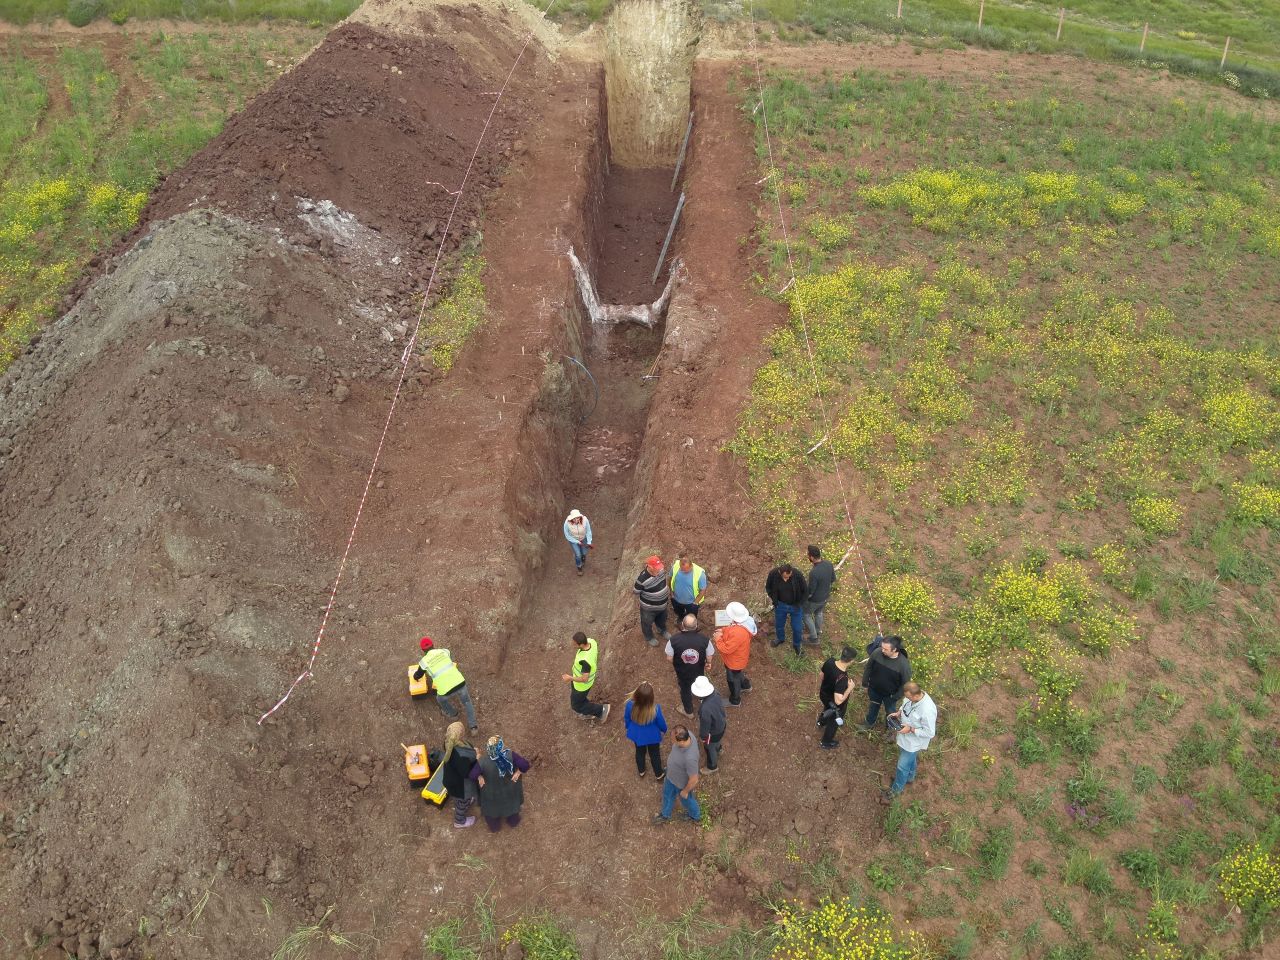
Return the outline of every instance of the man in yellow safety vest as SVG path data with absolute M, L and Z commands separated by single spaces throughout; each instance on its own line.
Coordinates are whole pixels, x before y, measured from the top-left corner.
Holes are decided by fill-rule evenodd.
M 707 587 L 707 578 L 704 568 L 691 561 L 685 552 L 681 552 L 676 563 L 673 564 L 670 580 L 671 601 L 679 623 L 686 614 L 692 614 L 696 617 L 699 611 L 702 599 Z
M 435 648 L 431 638 L 423 637 L 419 643 L 424 654 L 413 677 L 417 681 L 429 675 L 432 687 L 435 691 L 438 705 L 445 716 L 452 720 L 459 716 L 459 706 L 465 711 L 470 732 L 473 736 L 479 732 L 474 704 L 467 689 L 465 678 L 453 660 L 448 650 Z
M 597 641 L 588 637 L 581 631 L 574 633 L 573 640 L 576 650 L 571 673 L 562 674 L 562 680 L 571 683 L 570 706 L 583 719 L 595 718 L 602 722 L 606 720 L 611 708 L 610 703 L 598 704 L 589 701 L 589 693 L 596 679 L 598 655 L 599 651 Z

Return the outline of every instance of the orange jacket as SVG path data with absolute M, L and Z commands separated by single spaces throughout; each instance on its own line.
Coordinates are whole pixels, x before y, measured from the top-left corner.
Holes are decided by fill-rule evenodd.
M 748 664 L 750 650 L 751 634 L 747 628 L 739 624 L 731 624 L 721 629 L 719 637 L 715 641 L 716 651 L 727 669 L 738 670 L 745 669 Z

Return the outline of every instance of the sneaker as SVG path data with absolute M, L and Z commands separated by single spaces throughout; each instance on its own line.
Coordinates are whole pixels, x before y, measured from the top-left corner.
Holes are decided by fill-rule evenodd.
M 658 826 L 665 825 L 670 822 L 671 817 L 666 817 L 660 814 L 656 814 L 651 820 L 651 823 Z
M 748 692 L 753 689 L 752 684 L 750 680 L 744 679 L 741 688 L 742 692 Z
M 775 639 L 770 641 L 770 647 L 775 648 L 781 645 L 784 641 L 780 639 Z
M 469 816 L 461 823 L 454 822 L 454 827 L 457 829 L 463 829 L 468 828 L 474 825 L 476 821 L 476 816 Z
M 707 768 L 700 768 L 700 775 L 707 775 L 711 773 L 717 772 L 718 767 L 711 767 Z
M 819 741 L 819 747 L 826 750 L 833 750 L 837 748 L 838 742 L 834 741 L 830 742 Z
M 692 712 L 686 711 L 681 707 L 677 708 L 677 712 L 683 716 L 691 719 L 695 716 Z
M 658 642 L 656 638 L 652 638 L 647 640 L 648 645 L 652 647 L 658 647 Z
M 879 796 L 877 801 L 882 805 L 887 806 L 891 806 L 896 795 L 889 790 L 883 790 Z
M 741 707 L 741 700 L 733 701 L 735 700 L 730 700 L 727 702 L 727 706 L 736 707 Z
M 647 771 L 641 770 L 643 771 L 639 771 L 638 775 L 640 779 L 644 779 L 646 777 Z
M 664 782 L 666 775 L 665 770 L 658 773 L 655 778 L 655 782 L 660 783 Z
M 605 704 L 603 707 L 603 711 L 601 716 L 599 717 L 599 721 L 602 723 L 606 721 L 609 715 L 611 708 L 611 704 Z
M 663 633 L 664 639 L 669 642 L 672 640 L 672 636 L 669 632 L 664 630 Z
M 576 572 L 578 576 L 580 576 L 584 575 L 584 568 L 582 567 L 578 567 Z

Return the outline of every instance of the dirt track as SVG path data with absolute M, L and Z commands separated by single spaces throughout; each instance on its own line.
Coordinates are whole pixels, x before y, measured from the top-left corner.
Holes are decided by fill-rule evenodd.
M 879 751 L 862 742 L 813 772 L 811 714 L 796 705 L 815 691 L 753 652 L 757 691 L 731 719 L 723 769 L 706 787 L 712 830 L 654 833 L 655 788 L 637 782 L 619 722 L 597 729 L 571 718 L 562 682 L 568 636 L 584 627 L 604 641 L 600 692 L 618 704 L 641 678 L 653 679 L 665 704 L 676 702 L 668 664 L 640 641 L 630 586 L 642 556 L 686 546 L 710 569 L 714 603 L 756 595 L 769 561 L 766 534 L 738 527 L 749 508 L 725 443 L 779 307 L 752 291 L 749 246 L 758 187 L 752 145 L 724 64 L 699 64 L 693 83 L 698 123 L 684 185 L 691 199 L 677 244 L 689 271 L 664 332 L 587 330 L 563 258 L 570 242 L 591 256 L 607 298 L 644 299 L 651 260 L 673 202 L 663 174 L 606 176 L 602 70 L 531 49 L 464 206 L 462 231 L 483 230 L 491 317 L 447 378 L 416 371 L 399 410 L 314 678 L 267 726 L 254 723 L 304 664 L 383 422 L 418 290 L 451 200 L 427 181 L 456 186 L 496 83 L 524 33 L 517 21 L 433 9 L 408 32 L 348 24 L 248 110 L 158 193 L 125 252 L 3 380 L 0 435 L 14 441 L 3 467 L 3 758 L 0 934 L 89 956 L 233 957 L 261 955 L 332 905 L 337 927 L 377 937 L 377 956 L 415 956 L 423 929 L 493 886 L 502 915 L 544 905 L 578 924 L 585 957 L 622 956 L 640 914 L 667 915 L 707 895 L 723 921 L 762 919 L 753 894 L 792 881 L 783 837 L 863 858 L 877 831 L 862 764 L 880 764 Z M 406 790 L 398 743 L 439 740 L 444 723 L 433 707 L 408 702 L 403 671 L 424 631 L 448 643 L 471 680 L 485 733 L 501 732 L 534 762 L 525 825 L 513 836 L 458 831 Z M 593 516 L 598 544 L 587 577 L 574 578 L 558 522 L 570 504 Z M 584 424 L 592 393 L 564 356 L 585 358 L 606 397 Z M 298 198 L 333 201 L 339 212 L 302 207 Z M 484 862 L 478 871 L 458 868 L 464 852 Z

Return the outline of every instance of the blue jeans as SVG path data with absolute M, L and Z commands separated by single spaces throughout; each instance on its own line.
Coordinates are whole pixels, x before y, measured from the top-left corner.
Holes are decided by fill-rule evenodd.
M 908 751 L 900 747 L 895 776 L 890 789 L 890 794 L 896 796 L 904 790 L 906 785 L 914 781 L 916 776 L 917 760 L 917 752 Z
M 785 638 L 786 621 L 790 621 L 793 637 L 793 646 L 796 652 L 801 651 L 803 624 L 803 612 L 801 607 L 797 605 L 779 603 L 775 605 L 775 641 L 780 644 Z
M 575 541 L 569 541 L 574 555 L 575 566 L 580 569 L 584 565 L 588 550 L 586 544 Z
M 664 781 L 661 816 L 669 819 L 673 811 L 675 802 L 682 788 L 677 787 L 670 781 Z M 694 792 L 690 791 L 688 797 L 680 801 L 689 818 L 695 822 L 701 822 L 701 814 L 699 805 Z
M 886 726 L 888 714 L 894 712 L 898 702 L 898 698 L 894 696 L 881 697 L 884 695 L 868 690 L 869 706 L 865 721 L 865 726 L 870 727 L 875 724 L 880 708 L 883 704 L 886 716 Z
M 437 694 L 437 702 L 444 715 L 451 720 L 456 719 L 459 714 L 458 706 L 460 705 L 465 711 L 469 728 L 475 728 L 477 724 L 475 708 L 465 683 L 445 694 Z

